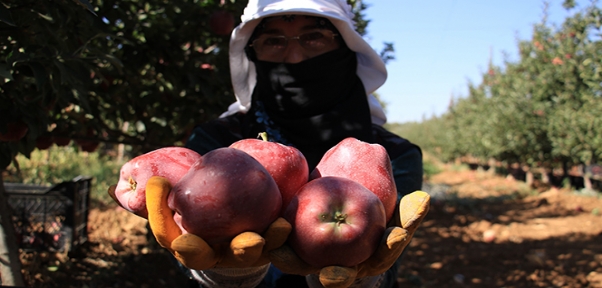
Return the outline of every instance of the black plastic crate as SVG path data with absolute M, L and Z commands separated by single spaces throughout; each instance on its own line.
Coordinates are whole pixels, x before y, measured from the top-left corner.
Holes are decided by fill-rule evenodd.
M 92 177 L 78 176 L 70 181 L 66 181 L 52 186 L 45 186 L 15 183 L 3 183 L 7 192 L 8 204 L 12 211 L 14 225 L 20 247 L 27 250 L 68 251 L 86 242 L 88 238 L 87 229 L 89 202 L 89 197 Z

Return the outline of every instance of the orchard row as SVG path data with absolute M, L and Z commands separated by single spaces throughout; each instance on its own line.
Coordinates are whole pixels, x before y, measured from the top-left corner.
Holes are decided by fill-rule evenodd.
M 507 61 L 501 66 L 490 65 L 483 74 L 481 83 L 470 83 L 468 96 L 451 100 L 448 111 L 439 117 L 434 117 L 419 123 L 410 123 L 393 127 L 394 131 L 421 145 L 426 150 L 446 161 L 468 156 L 476 162 L 485 163 L 490 160 L 530 167 L 558 168 L 566 170 L 578 165 L 588 166 L 602 161 L 602 46 L 600 26 L 602 21 L 602 13 L 600 8 L 593 5 L 573 14 L 557 27 L 552 27 L 543 22 L 534 26 L 532 39 L 518 41 L 519 61 Z

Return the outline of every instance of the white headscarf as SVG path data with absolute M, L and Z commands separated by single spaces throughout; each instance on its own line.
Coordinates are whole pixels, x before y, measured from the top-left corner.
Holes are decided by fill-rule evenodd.
M 329 19 L 339 32 L 347 45 L 351 50 L 356 52 L 358 61 L 357 74 L 365 87 L 373 123 L 380 125 L 386 123 L 386 116 L 378 100 L 371 94 L 384 83 L 387 77 L 387 71 L 384 63 L 378 54 L 361 36 L 355 29 L 354 15 L 349 4 L 344 0 L 250 0 L 241 17 L 242 23 L 234 29 L 231 36 L 229 53 L 231 77 L 234 91 L 237 101 L 229 106 L 228 110 L 221 117 L 240 112 L 247 112 L 251 105 L 251 98 L 256 82 L 255 64 L 248 59 L 244 50 L 255 28 L 264 17 L 279 15 L 294 14 L 312 15 Z

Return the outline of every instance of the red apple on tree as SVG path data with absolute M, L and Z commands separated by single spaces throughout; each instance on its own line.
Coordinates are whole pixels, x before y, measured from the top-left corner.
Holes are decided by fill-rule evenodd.
M 28 131 L 28 127 L 26 123 L 21 120 L 11 121 L 6 124 L 6 131 L 0 130 L 0 141 L 11 142 L 18 141 L 26 135 Z
M 99 87 L 102 92 L 107 92 L 112 85 L 113 87 L 113 82 L 114 78 L 110 75 L 106 75 L 103 77 L 101 77 L 100 87 Z
M 72 139 L 71 138 L 71 132 L 72 132 L 68 125 L 65 123 L 53 123 L 56 127 L 52 132 L 52 137 L 53 141 L 57 146 L 61 147 L 69 145 Z
M 67 146 L 71 141 L 71 139 L 67 137 L 59 136 L 54 136 L 53 139 L 54 142 L 57 146 L 62 147 Z
M 209 22 L 209 27 L 214 34 L 222 36 L 227 36 L 231 33 L 234 28 L 235 24 L 235 20 L 233 15 L 231 12 L 224 10 L 216 10 L 210 15 Z
M 257 139 L 246 139 L 240 140 L 230 145 L 230 147 L 241 150 L 249 154 L 263 165 L 274 179 L 282 196 L 282 210 L 284 211 L 299 188 L 308 182 L 309 172 L 309 168 L 305 157 L 300 150 L 294 147 L 275 142 L 269 142 L 265 133 L 261 133 L 263 140 Z
M 385 211 L 382 203 L 377 196 L 362 185 L 350 179 L 339 177 L 328 176 L 312 180 L 301 188 L 285 211 L 284 218 L 291 223 L 293 229 L 288 240 L 291 247 L 303 261 L 315 267 L 337 266 L 352 267 L 366 260 L 374 253 L 380 242 L 386 227 Z
M 70 138 L 66 136 L 63 136 L 67 134 L 63 134 L 53 133 L 52 138 L 52 142 L 57 145 L 55 146 L 63 147 L 69 145 L 70 142 L 71 144 L 71 138 Z
M 279 217 L 281 206 L 281 197 L 275 182 L 268 172 L 260 163 L 247 153 L 234 148 L 226 147 L 213 150 L 207 153 L 191 166 L 189 170 L 173 187 L 168 197 L 168 206 L 176 212 L 174 219 L 181 227 L 184 232 L 193 234 L 202 238 L 210 245 L 228 242 L 235 236 L 243 232 L 250 231 L 262 234 L 271 223 Z
M 81 151 L 86 152 L 92 152 L 96 151 L 96 150 L 100 144 L 100 142 L 96 141 L 88 141 L 80 143 L 79 143 Z
M 355 138 L 350 137 L 343 140 L 326 152 L 310 176 L 311 179 L 319 177 L 330 176 L 337 176 L 347 178 L 355 181 L 361 184 L 377 195 L 384 205 L 388 222 L 391 218 L 395 210 L 397 199 L 397 190 L 393 175 L 391 162 L 386 150 L 382 145 L 364 142 Z
M 182 147 L 164 147 L 141 155 L 134 158 L 125 163 L 121 168 L 119 182 L 114 186 L 114 190 L 109 189 L 109 193 L 117 203 L 127 210 L 141 217 L 147 218 L 148 214 L 146 207 L 146 182 L 152 176 L 160 176 L 164 177 L 173 185 L 183 177 L 195 162 L 201 158 L 201 155 L 190 149 Z
M 96 138 L 97 138 L 94 128 L 90 127 L 88 127 L 83 135 L 79 136 L 82 138 L 76 138 L 75 141 L 83 152 L 94 152 L 98 147 L 100 143 Z
M 52 136 L 49 134 L 39 136 L 36 140 L 36 148 L 40 150 L 44 150 L 49 148 L 52 146 L 53 142 Z

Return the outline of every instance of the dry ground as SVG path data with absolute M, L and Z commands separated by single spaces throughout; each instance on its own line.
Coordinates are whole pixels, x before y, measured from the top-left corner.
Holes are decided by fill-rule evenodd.
M 425 190 L 431 190 L 434 196 L 430 212 L 405 253 L 405 260 L 399 275 L 401 287 L 602 287 L 602 198 L 597 193 L 577 193 L 571 190 L 542 187 L 537 190 L 528 189 L 524 183 L 480 171 L 463 170 L 458 171 L 448 168 L 428 180 Z M 92 208 L 89 217 L 89 242 L 69 254 L 22 252 L 23 272 L 30 287 L 188 287 L 187 279 L 175 267 L 165 251 L 148 239 L 146 221 L 117 207 Z

